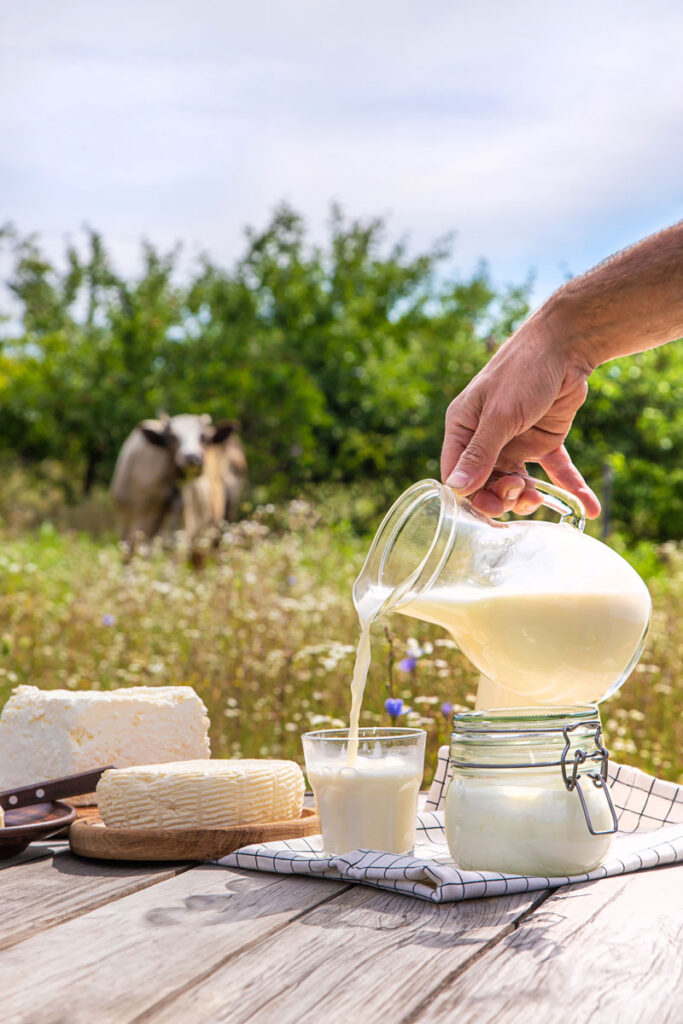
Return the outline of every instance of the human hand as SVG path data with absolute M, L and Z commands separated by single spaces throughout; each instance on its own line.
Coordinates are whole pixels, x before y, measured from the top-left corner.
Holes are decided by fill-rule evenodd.
M 447 411 L 441 466 L 442 479 L 461 495 L 469 495 L 474 506 L 489 516 L 498 516 L 509 510 L 526 516 L 541 504 L 541 496 L 526 480 L 525 462 L 532 461 L 541 465 L 552 482 L 577 496 L 583 502 L 588 518 L 595 518 L 600 512 L 599 501 L 572 462 L 564 444 L 575 414 L 587 395 L 586 379 L 591 370 L 556 334 L 542 311 L 530 319 L 502 346 L 486 366 L 451 403 Z

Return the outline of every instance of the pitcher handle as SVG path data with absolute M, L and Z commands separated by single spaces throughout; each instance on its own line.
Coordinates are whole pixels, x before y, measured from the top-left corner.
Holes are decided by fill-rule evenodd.
M 558 513 L 562 522 L 566 522 L 583 532 L 586 521 L 585 510 L 581 501 L 575 496 L 555 485 L 523 474 L 519 474 L 523 479 L 541 494 L 544 506 Z

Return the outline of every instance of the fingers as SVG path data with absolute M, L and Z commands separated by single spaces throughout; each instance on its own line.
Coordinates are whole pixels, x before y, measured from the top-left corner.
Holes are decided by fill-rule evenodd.
M 538 491 L 531 487 L 527 487 L 515 503 L 512 510 L 517 515 L 528 516 L 537 510 L 543 503 L 543 497 Z
M 478 411 L 464 393 L 451 403 L 446 414 L 444 438 L 441 455 L 441 479 L 446 482 L 454 470 L 461 456 L 465 450 L 475 431 L 479 417 Z
M 587 518 L 595 518 L 600 515 L 601 508 L 599 500 L 572 462 L 570 457 L 565 447 L 561 446 L 540 460 L 541 465 L 552 482 L 577 496 L 584 506 Z
M 486 486 L 486 490 L 494 494 L 511 508 L 525 489 L 525 481 L 523 477 L 518 475 L 513 472 L 512 472 L 489 481 Z
M 481 490 L 471 499 L 472 503 L 477 509 L 490 517 L 497 517 L 514 508 L 517 501 L 526 489 L 524 479 L 513 472 L 488 481 L 485 488 Z
M 501 449 L 509 441 L 511 434 L 506 425 L 498 421 L 497 417 L 490 415 L 480 421 L 474 430 L 470 430 L 461 422 L 448 422 L 455 417 L 447 416 L 446 431 L 442 453 L 442 477 L 455 491 L 464 495 L 470 494 L 484 486 L 492 472 Z
M 479 511 L 491 518 L 495 518 L 504 514 L 507 510 L 505 502 L 486 489 L 482 489 L 470 498 L 471 504 Z
M 520 492 L 515 485 L 510 490 L 519 496 L 515 500 L 510 497 L 500 497 L 491 489 L 506 483 L 508 479 L 520 479 L 513 477 L 504 477 L 479 492 L 470 499 L 473 506 L 479 511 L 492 518 L 500 516 L 506 512 L 512 511 L 517 515 L 528 515 L 534 512 L 541 505 L 543 500 L 541 494 L 530 486 L 525 487 L 523 483 Z

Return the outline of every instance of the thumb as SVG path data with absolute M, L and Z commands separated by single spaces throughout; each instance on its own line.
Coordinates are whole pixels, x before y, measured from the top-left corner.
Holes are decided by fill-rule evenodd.
M 496 419 L 490 418 L 480 422 L 460 456 L 453 470 L 445 482 L 455 490 L 465 494 L 469 494 L 483 487 L 494 469 L 501 450 L 510 439 L 510 433 Z

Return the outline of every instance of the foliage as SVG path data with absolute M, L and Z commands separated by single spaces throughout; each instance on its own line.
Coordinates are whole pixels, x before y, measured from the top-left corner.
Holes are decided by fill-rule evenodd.
M 675 342 L 666 346 L 603 365 L 591 376 L 588 400 L 579 414 L 570 438 L 571 450 L 585 475 L 599 488 L 604 487 L 606 473 L 612 477 L 611 526 L 629 537 L 664 540 L 683 537 L 683 469 L 680 458 L 683 435 L 683 345 Z
M 304 481 L 353 480 L 386 473 L 399 485 L 436 470 L 444 410 L 451 397 L 485 361 L 493 346 L 526 311 L 524 288 L 496 294 L 482 265 L 468 282 L 449 281 L 440 270 L 450 251 L 445 241 L 424 254 L 410 255 L 405 243 L 387 244 L 383 221 L 348 221 L 333 208 L 326 245 L 309 244 L 301 217 L 283 205 L 263 233 L 247 232 L 245 253 L 228 272 L 204 258 L 182 285 L 177 283 L 179 252 L 162 255 L 145 243 L 141 275 L 128 282 L 115 273 L 99 234 L 88 232 L 85 255 L 69 246 L 62 269 L 48 261 L 34 239 L 8 235 L 14 262 L 9 287 L 22 310 L 23 334 L 5 340 L 0 356 L 0 444 L 26 459 L 61 458 L 82 475 L 87 487 L 109 477 L 119 445 L 136 422 L 163 407 L 170 411 L 208 411 L 216 417 L 235 416 L 241 420 L 250 462 L 250 476 L 261 498 L 295 494 Z
M 445 238 L 424 253 L 412 254 L 404 241 L 390 243 L 383 220 L 349 220 L 333 207 L 325 242 L 313 245 L 297 212 L 282 205 L 263 232 L 247 231 L 243 255 L 227 270 L 205 257 L 180 278 L 180 249 L 161 254 L 144 242 L 141 273 L 128 280 L 115 271 L 101 236 L 90 230 L 82 247 L 68 246 L 61 264 L 49 261 L 36 240 L 5 230 L 13 267 L 7 284 L 21 310 L 21 329 L 0 343 L 0 455 L 17 455 L 33 466 L 63 464 L 62 482 L 70 499 L 109 479 L 119 446 L 135 423 L 159 410 L 199 412 L 240 419 L 249 462 L 252 502 L 277 500 L 337 481 L 352 489 L 370 480 L 378 496 L 355 515 L 361 529 L 371 529 L 373 515 L 407 484 L 420 477 L 437 475 L 445 408 L 526 313 L 527 286 L 494 289 L 484 264 L 466 281 L 448 275 L 450 244 Z M 588 400 L 578 415 L 568 444 L 577 462 L 599 493 L 610 480 L 609 525 L 631 543 L 638 538 L 661 540 L 683 537 L 683 473 L 679 458 L 683 418 L 683 350 L 674 344 L 607 365 L 594 373 Z
M 199 574 L 155 545 L 149 555 L 123 567 L 114 545 L 44 524 L 39 530 L 1 535 L 0 560 L 0 705 L 16 685 L 27 682 L 44 688 L 103 689 L 131 685 L 190 684 L 201 694 L 209 710 L 214 756 L 284 756 L 303 762 L 299 735 L 310 728 L 345 725 L 349 709 L 349 685 L 359 625 L 350 598 L 351 584 L 364 559 L 365 544 L 344 520 L 324 524 L 310 504 L 299 501 L 281 507 L 265 506 L 229 529 L 217 558 Z M 683 641 L 679 611 L 683 590 L 683 552 L 670 544 L 660 553 L 669 571 L 650 582 L 655 608 L 648 645 L 638 668 L 620 692 L 602 707 L 608 742 L 615 757 L 677 781 L 683 781 Z M 435 626 L 397 616 L 373 630 L 373 661 L 363 708 L 362 724 L 390 724 L 385 698 L 401 701 L 400 722 L 425 728 L 428 734 L 427 784 L 431 778 L 439 745 L 448 742 L 450 711 L 472 706 L 477 675 L 449 636 Z

